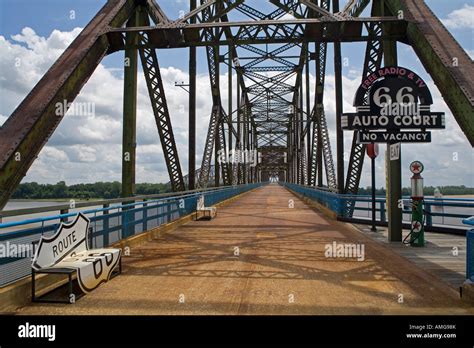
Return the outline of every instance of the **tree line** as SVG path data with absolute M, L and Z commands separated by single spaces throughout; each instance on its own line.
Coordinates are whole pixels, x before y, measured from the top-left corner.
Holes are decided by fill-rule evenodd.
M 121 198 L 121 183 L 117 181 L 111 182 L 100 182 L 83 184 L 67 185 L 63 180 L 55 184 L 39 184 L 35 182 L 25 183 L 20 184 L 12 196 L 15 199 L 67 199 L 71 198 L 82 199 L 88 199 L 97 198 L 106 199 Z M 140 183 L 136 185 L 136 195 L 147 195 L 170 192 L 171 190 L 169 184 L 156 183 Z M 438 188 L 443 195 L 465 195 L 467 194 L 474 195 L 474 189 L 463 185 L 459 186 L 440 186 Z M 430 186 L 424 187 L 424 194 L 428 196 L 432 196 L 436 187 Z M 371 195 L 371 187 L 359 188 L 359 195 Z M 386 188 L 377 188 L 376 195 L 382 196 L 386 195 Z M 406 196 L 410 196 L 411 192 L 411 188 L 402 188 L 402 195 Z
M 67 185 L 63 180 L 55 184 L 39 184 L 35 182 L 25 183 L 20 184 L 12 196 L 15 199 L 62 199 L 67 198 L 86 199 L 97 198 L 106 199 L 121 198 L 121 183 L 117 181 L 111 182 L 100 182 L 83 184 Z M 166 184 L 136 183 L 136 195 L 147 195 L 170 192 L 170 187 Z
M 443 196 L 450 195 L 474 195 L 474 188 L 464 186 L 463 184 L 459 186 L 425 186 L 423 191 L 425 196 L 433 196 L 436 188 L 438 188 L 440 192 Z M 364 188 L 359 188 L 358 195 L 371 195 L 372 191 L 371 187 Z M 405 187 L 407 188 L 402 188 L 402 196 L 411 196 L 411 188 Z M 376 188 L 376 195 L 385 196 L 386 192 L 385 188 Z

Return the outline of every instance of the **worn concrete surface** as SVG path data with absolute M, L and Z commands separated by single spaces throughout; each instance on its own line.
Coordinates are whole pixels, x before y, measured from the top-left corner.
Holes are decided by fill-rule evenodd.
M 306 205 L 283 187 L 272 184 L 251 192 L 219 209 L 218 217 L 211 221 L 194 221 L 137 248 L 131 250 L 131 256 L 124 257 L 124 273 L 79 300 L 73 305 L 35 304 L 19 309 L 17 314 L 258 314 L 473 314 L 474 310 L 460 300 L 457 292 L 439 278 L 425 272 L 388 248 L 369 238 L 349 225 L 330 220 Z M 351 257 L 329 258 L 325 256 L 325 244 L 340 243 L 358 243 L 364 245 L 365 257 L 363 262 Z M 294 200 L 294 208 L 289 208 L 289 200 Z
M 447 283 L 457 291 L 464 282 L 466 278 L 466 237 L 462 235 L 457 235 L 441 233 L 425 232 L 425 248 L 413 247 L 397 242 L 388 242 L 388 229 L 379 227 L 377 232 L 371 232 L 369 225 L 355 225 L 357 229 L 367 236 L 388 247 L 392 250 L 424 270 L 429 272 L 440 278 Z M 409 234 L 410 230 L 403 230 L 403 239 Z

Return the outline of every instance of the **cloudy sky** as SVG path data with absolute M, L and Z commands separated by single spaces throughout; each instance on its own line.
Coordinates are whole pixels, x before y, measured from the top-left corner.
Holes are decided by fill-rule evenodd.
M 75 102 L 93 103 L 95 110 L 94 115 L 82 116 L 67 114 L 25 177 L 23 182 L 54 183 L 62 179 L 69 184 L 88 182 L 121 180 L 122 97 L 123 93 L 123 52 L 119 52 L 105 58 L 81 92 Z M 0 126 L 4 122 L 52 64 L 87 24 L 106 0 L 0 0 L 0 106 Z M 446 112 L 446 130 L 433 130 L 431 144 L 405 144 L 402 149 L 403 185 L 409 186 L 408 164 L 415 159 L 425 162 L 425 185 L 459 185 L 474 186 L 473 172 L 474 154 L 472 149 L 443 100 L 438 90 L 409 46 L 399 44 L 399 64 L 418 72 L 429 83 L 435 102 L 432 110 Z M 157 51 L 183 171 L 187 173 L 187 148 L 188 110 L 187 93 L 174 85 L 175 81 L 187 81 L 188 54 L 186 49 Z M 144 79 L 140 69 L 138 82 L 137 157 L 137 182 L 165 182 L 169 181 Z M 470 56 L 474 57 L 474 0 L 430 1 L 426 1 Z M 197 161 L 199 167 L 212 103 L 204 48 L 198 50 Z M 351 111 L 353 96 L 360 82 L 365 46 L 359 43 L 343 44 L 343 56 L 348 64 L 343 67 L 344 111 Z M 335 148 L 334 126 L 335 128 L 334 79 L 332 64 L 332 46 L 329 44 L 328 69 L 325 94 L 325 104 L 334 152 Z M 181 11 L 188 12 L 188 0 L 160 0 L 160 4 L 170 18 L 177 18 Z M 377 159 L 377 186 L 384 186 L 385 180 L 383 155 Z M 369 185 L 369 166 L 365 165 L 361 186 Z M 223 104 L 227 105 L 227 85 L 222 83 Z M 350 133 L 346 133 L 345 150 L 349 153 L 351 138 Z M 227 82 L 227 70 L 223 66 L 220 79 Z M 250 4 L 262 7 L 263 1 L 249 0 Z M 273 5 L 263 5 L 264 11 Z

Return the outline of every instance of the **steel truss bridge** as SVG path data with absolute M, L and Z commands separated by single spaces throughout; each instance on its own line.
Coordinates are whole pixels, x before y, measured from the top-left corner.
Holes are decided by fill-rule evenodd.
M 124 79 L 123 154 L 128 154 L 128 160 L 123 159 L 123 197 L 134 195 L 135 171 L 137 85 L 138 63 L 142 66 L 173 191 L 191 190 L 199 187 L 253 183 L 276 177 L 285 182 L 327 188 L 335 192 L 357 194 L 364 160 L 365 145 L 357 144 L 354 133 L 347 168 L 344 168 L 344 140 L 340 120 L 343 111 L 341 45 L 348 42 L 365 42 L 366 46 L 362 80 L 384 65 L 397 64 L 397 41 L 411 45 L 426 70 L 431 76 L 468 140 L 474 146 L 474 67 L 472 61 L 422 0 L 348 0 L 340 4 L 338 0 L 269 0 L 264 11 L 253 5 L 262 2 L 239 0 L 190 0 L 192 10 L 177 19 L 170 19 L 155 0 L 109 0 L 25 98 L 0 129 L 0 209 L 4 206 L 64 116 L 55 114 L 55 103 L 72 102 L 105 56 L 121 50 L 125 55 Z M 156 51 L 189 47 L 189 173 L 185 181 L 173 132 L 173 118 L 169 111 Z M 196 171 L 196 51 L 199 46 L 206 50 L 212 105 L 200 170 Z M 218 163 L 218 154 L 232 151 L 256 151 L 262 155 L 256 167 L 247 162 Z M 334 98 L 336 106 L 336 144 L 331 144 L 324 99 Z M 328 47 L 333 49 L 336 96 L 324 94 L 327 69 Z M 391 194 L 400 196 L 400 161 L 392 161 L 389 168 Z M 222 102 L 220 74 L 225 68 L 229 73 L 227 106 Z M 346 208 L 350 214 L 354 207 L 349 204 Z M 237 75 L 235 86 L 231 75 Z M 314 100 L 309 92 L 315 90 Z

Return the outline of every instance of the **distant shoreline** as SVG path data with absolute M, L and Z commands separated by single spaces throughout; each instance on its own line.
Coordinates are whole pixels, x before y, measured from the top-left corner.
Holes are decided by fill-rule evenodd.
M 100 200 L 105 200 L 102 198 L 93 198 L 87 199 L 67 198 L 44 198 L 40 199 L 36 198 L 13 198 L 8 200 L 10 201 L 8 202 L 29 202 L 33 201 L 42 202 L 70 202 L 68 201 L 73 200 L 76 202 L 90 202 Z
M 474 195 L 470 194 L 465 194 L 467 195 L 444 195 L 440 198 L 474 198 Z
M 11 202 L 33 202 L 31 201 L 38 202 L 69 202 L 70 200 L 74 200 L 79 203 L 82 202 L 92 202 L 102 200 L 108 200 L 104 198 L 99 198 L 95 197 L 97 198 L 84 199 L 70 198 L 44 198 L 40 199 L 34 198 L 13 198 L 8 201 Z M 473 198 L 474 200 L 474 195 L 472 194 L 463 194 L 461 195 L 444 195 L 440 198 Z M 433 198 L 435 196 L 431 195 L 426 195 L 425 197 Z M 382 195 L 378 196 L 382 197 Z

